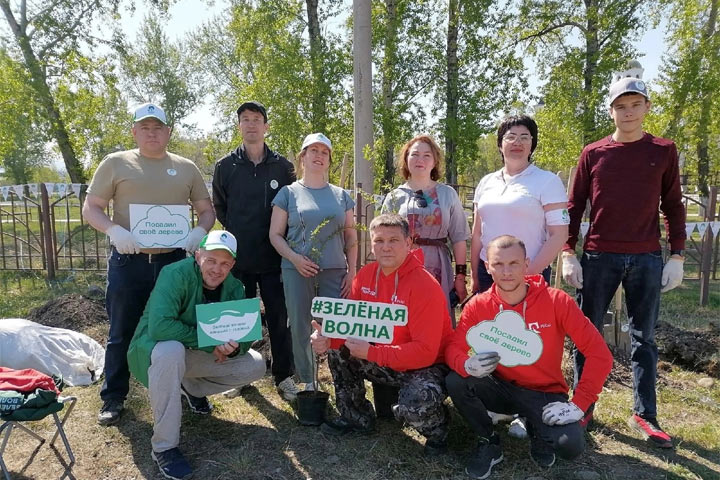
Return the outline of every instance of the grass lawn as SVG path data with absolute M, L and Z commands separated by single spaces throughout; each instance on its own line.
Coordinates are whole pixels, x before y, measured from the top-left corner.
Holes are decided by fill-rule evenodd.
M 377 433 L 367 436 L 351 435 L 339 439 L 324 435 L 316 428 L 298 425 L 292 405 L 279 398 L 269 376 L 264 378 L 239 397 L 230 400 L 218 395 L 211 399 L 216 408 L 211 416 L 199 417 L 185 410 L 180 446 L 196 471 L 194 478 L 213 480 L 250 479 L 465 479 L 464 465 L 474 446 L 473 435 L 454 410 L 449 454 L 430 461 L 422 456 L 423 439 L 412 430 L 389 420 L 379 420 Z M 663 452 L 648 445 L 625 424 L 632 408 L 632 393 L 627 366 L 617 365 L 596 407 L 596 427 L 587 434 L 588 450 L 575 462 L 560 461 L 551 469 L 543 472 L 529 460 L 529 441 L 508 437 L 504 423 L 496 427 L 503 439 L 506 459 L 495 469 L 491 479 L 720 479 L 720 382 L 708 388 L 697 384 L 702 375 L 671 366 L 659 373 L 658 397 L 661 425 L 676 438 L 677 449 Z M 100 407 L 99 386 L 67 388 L 63 393 L 78 396 L 78 404 L 66 427 L 77 461 L 72 472 L 77 479 L 162 479 L 150 457 L 151 416 L 146 389 L 133 381 L 122 420 L 116 427 L 99 427 L 95 418 Z M 84 292 L 90 284 L 103 284 L 100 275 L 80 274 L 48 285 L 39 274 L 0 273 L 0 317 L 25 316 L 29 309 L 63 293 Z M 43 445 L 31 463 L 24 462 L 37 443 L 22 432 L 15 432 L 4 456 L 15 479 L 58 479 L 63 471 L 53 451 Z M 709 307 L 697 308 L 697 282 L 689 284 L 663 297 L 661 318 L 681 326 L 700 326 L 720 316 L 720 285 L 715 282 Z M 320 380 L 331 391 L 330 377 L 324 365 Z M 35 428 L 50 432 L 49 422 L 39 422 Z

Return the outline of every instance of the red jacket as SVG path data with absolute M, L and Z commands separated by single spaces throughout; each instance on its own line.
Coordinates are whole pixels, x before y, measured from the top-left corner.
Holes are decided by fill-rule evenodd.
M 494 374 L 502 379 L 528 389 L 556 393 L 568 393 L 568 387 L 561 369 L 565 335 L 568 335 L 586 357 L 585 368 L 572 400 L 583 411 L 595 402 L 612 367 L 612 355 L 599 332 L 584 315 L 572 298 L 561 290 L 548 287 L 541 274 L 526 277 L 529 287 L 525 300 L 514 306 L 503 302 L 498 295 L 495 286 L 470 300 L 463 310 L 460 321 L 445 352 L 446 361 L 453 370 L 464 377 L 469 376 L 464 367 L 470 348 L 466 341 L 466 334 L 469 328 L 483 321 L 490 321 L 499 313 L 501 304 L 503 310 L 512 310 L 522 315 L 525 302 L 525 323 L 528 328 L 538 333 L 543 341 L 542 355 L 534 364 L 511 367 L 498 366 Z
M 25 393 L 31 393 L 38 389 L 53 391 L 58 394 L 60 393 L 53 379 L 49 376 L 33 369 L 27 369 L 17 370 L 5 367 L 0 367 L 0 390 L 7 390 Z
M 370 346 L 367 360 L 397 371 L 413 370 L 427 367 L 434 364 L 443 362 L 443 352 L 452 333 L 446 296 L 438 282 L 423 266 L 422 251 L 417 249 L 410 253 L 403 264 L 394 272 L 386 276 L 382 271 L 377 275 L 379 266 L 376 261 L 368 264 L 359 271 L 353 282 L 350 299 L 401 304 L 408 306 L 408 324 L 394 327 L 393 344 L 379 344 Z M 345 341 L 340 339 L 333 339 L 331 343 L 332 348 L 339 348 Z M 395 302 L 390 301 L 395 293 Z M 397 279 L 397 291 L 395 291 L 396 275 Z

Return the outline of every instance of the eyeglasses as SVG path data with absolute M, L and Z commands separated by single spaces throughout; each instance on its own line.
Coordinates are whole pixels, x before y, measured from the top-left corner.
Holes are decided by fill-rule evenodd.
M 427 201 L 422 190 L 417 190 L 416 192 L 415 190 L 413 197 L 416 201 L 419 207 L 422 208 L 426 208 L 428 205 Z
M 514 133 L 508 133 L 502 137 L 504 142 L 509 143 L 514 143 L 519 140 L 519 142 L 523 144 L 527 144 L 532 142 L 532 136 L 528 134 L 522 134 L 518 135 Z

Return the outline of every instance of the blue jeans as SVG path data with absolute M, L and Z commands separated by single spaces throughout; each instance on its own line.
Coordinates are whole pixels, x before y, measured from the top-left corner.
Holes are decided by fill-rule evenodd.
M 147 254 L 120 254 L 114 247 L 108 261 L 108 283 L 106 293 L 106 308 L 110 323 L 109 335 L 105 355 L 105 379 L 100 394 L 102 401 L 114 400 L 125 401 L 129 388 L 129 372 L 127 362 L 127 350 L 145 306 L 161 269 L 166 265 L 187 257 L 185 251 L 180 249 L 164 254 L 148 256 Z
M 578 302 L 583 312 L 602 334 L 605 313 L 618 287 L 622 284 L 625 296 L 631 339 L 631 362 L 633 377 L 634 412 L 646 418 L 655 418 L 657 414 L 656 405 L 656 376 L 658 352 L 654 337 L 654 333 L 659 313 L 659 306 L 662 270 L 663 266 L 661 251 L 639 254 L 626 254 L 589 251 L 585 251 L 580 262 L 583 270 L 583 289 L 577 291 Z M 581 375 L 585 357 L 575 349 L 575 386 Z

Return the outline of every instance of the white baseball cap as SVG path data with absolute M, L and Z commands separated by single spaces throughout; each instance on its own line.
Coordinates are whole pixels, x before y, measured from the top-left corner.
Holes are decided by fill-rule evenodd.
M 149 103 L 145 103 L 137 108 L 134 113 L 133 122 L 135 123 L 147 118 L 155 118 L 167 126 L 167 120 L 166 115 L 163 109 L 155 104 Z
M 332 153 L 332 146 L 331 142 L 328 137 L 327 137 L 322 133 L 314 133 L 305 137 L 305 138 L 302 144 L 301 150 L 303 150 L 307 147 L 313 144 L 318 143 L 325 144 Z
M 236 239 L 230 232 L 222 230 L 215 230 L 210 232 L 203 238 L 198 247 L 198 248 L 206 250 L 213 250 L 222 249 L 228 251 L 234 258 L 236 257 L 237 243 Z
M 649 96 L 647 91 L 647 87 L 644 81 L 640 79 L 631 77 L 626 77 L 618 80 L 610 86 L 608 97 L 608 105 L 611 106 L 614 101 L 623 94 L 630 93 L 634 93 L 642 95 L 649 101 Z

